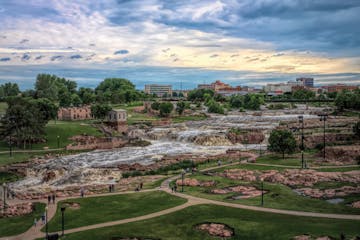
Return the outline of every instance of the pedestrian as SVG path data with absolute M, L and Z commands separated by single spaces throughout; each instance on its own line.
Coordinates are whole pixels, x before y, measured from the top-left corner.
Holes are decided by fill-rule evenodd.
M 143 183 L 141 181 L 140 185 L 140 189 L 144 188 L 143 187 Z
M 52 203 L 51 202 L 51 197 L 52 196 L 48 195 L 48 204 Z
M 84 196 L 84 189 L 85 188 L 81 187 L 80 192 L 81 197 L 83 198 Z
M 112 190 L 112 185 L 109 185 L 109 191 L 111 194 Z
M 43 213 L 41 217 L 42 223 L 43 226 L 45 223 L 45 213 Z
M 55 199 L 56 197 L 54 193 L 52 196 L 52 201 L 54 205 L 55 203 Z
M 174 187 L 171 187 L 172 194 L 174 191 Z
M 37 225 L 37 219 L 35 217 L 34 222 L 34 227 L 38 226 Z
M 112 184 L 112 192 L 115 192 L 115 186 L 116 185 Z
M 175 185 L 174 187 L 174 191 L 176 194 L 177 190 L 177 185 Z

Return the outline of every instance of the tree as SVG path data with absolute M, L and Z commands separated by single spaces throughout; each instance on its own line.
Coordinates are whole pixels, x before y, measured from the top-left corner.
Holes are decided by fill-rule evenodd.
M 197 90 L 190 91 L 188 94 L 188 100 L 191 101 L 203 101 L 205 100 L 204 96 L 205 94 L 209 94 L 212 98 L 214 95 L 214 91 L 210 89 L 195 89 Z
M 98 119 L 103 120 L 111 109 L 112 109 L 110 105 L 106 104 L 95 104 L 91 106 L 91 114 L 92 114 L 94 118 Z
M 175 92 L 172 92 L 172 97 L 178 97 L 178 96 L 177 92 L 173 91 Z
M 49 99 L 45 98 L 39 98 L 41 99 L 32 100 L 36 107 L 40 112 L 42 116 L 42 119 L 47 122 L 52 119 L 54 119 L 57 117 L 58 107 L 52 102 Z
M 261 105 L 264 104 L 264 100 L 263 95 L 259 94 L 246 94 L 244 100 L 244 105 L 246 109 L 257 110 L 259 110 Z
M 182 114 L 184 111 L 186 107 L 186 103 L 183 101 L 181 101 L 177 103 L 176 111 L 177 111 L 179 115 L 183 115 Z
M 42 102 L 37 102 L 32 99 L 23 98 L 19 97 L 12 97 L 7 99 L 8 108 L 7 109 L 5 115 L 1 120 L 2 127 L 0 135 L 3 139 L 8 139 L 11 135 L 12 141 L 16 142 L 19 147 L 22 144 L 25 149 L 26 147 L 26 143 L 30 143 L 35 140 L 42 139 L 45 134 L 45 126 L 48 121 L 48 116 L 46 116 L 45 111 L 40 107 L 47 105 Z
M 292 97 L 295 99 L 307 100 L 315 98 L 315 93 L 309 90 L 305 89 L 301 89 L 297 90 L 292 93 Z
M 224 114 L 224 109 L 221 105 L 221 104 L 212 99 L 208 102 L 208 111 L 209 113 L 213 113 Z
M 17 96 L 20 92 L 18 85 L 15 83 L 9 83 L 11 82 L 0 85 L 0 100 L 2 100 L 6 98 L 6 97 Z
M 48 74 L 38 74 L 37 77 L 35 85 L 36 97 L 39 98 L 47 98 L 53 101 L 57 101 L 58 99 L 58 91 L 59 91 L 57 82 L 58 78 L 57 76 Z
M 238 95 L 232 95 L 230 98 L 229 102 L 231 107 L 234 108 L 239 108 L 244 107 L 244 97 L 240 95 L 236 94 Z
M 291 131 L 287 130 L 273 130 L 270 135 L 268 149 L 273 152 L 282 153 L 283 157 L 283 160 L 285 157 L 285 153 L 290 154 L 294 152 L 296 148 L 296 141 Z
M 103 81 L 96 87 L 95 91 L 98 97 L 98 101 L 103 102 L 122 103 L 134 101 L 138 100 L 141 98 L 141 94 L 135 89 L 135 87 L 129 80 L 121 78 L 108 78 Z
M 353 127 L 353 131 L 356 137 L 360 138 L 360 121 L 356 123 Z
M 159 104 L 160 116 L 163 117 L 167 117 L 169 116 L 173 109 L 173 104 L 170 102 L 163 102 Z
M 71 96 L 71 99 L 72 105 L 78 107 L 82 105 L 82 102 L 79 96 L 75 93 L 74 92 Z
M 156 102 L 154 102 L 151 104 L 151 108 L 154 110 L 159 110 L 160 106 L 160 103 L 155 101 Z
M 96 98 L 96 96 L 94 90 L 90 88 L 87 88 L 81 87 L 78 92 L 78 94 L 83 104 L 90 104 L 94 102 Z

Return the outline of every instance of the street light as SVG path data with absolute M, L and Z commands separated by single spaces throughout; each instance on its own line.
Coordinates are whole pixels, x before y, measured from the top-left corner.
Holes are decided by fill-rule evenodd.
M 3 186 L 3 209 L 5 213 L 6 205 L 6 188 L 7 186 L 5 182 L 4 182 L 2 186 Z
M 184 189 L 184 180 L 185 170 L 183 169 L 181 174 L 182 176 L 182 190 L 181 190 L 183 193 Z
M 261 206 L 265 205 L 264 204 L 264 193 L 263 180 L 261 180 Z
M 57 135 L 57 147 L 60 148 L 60 142 L 59 141 L 60 137 L 61 136 Z
M 48 206 L 46 206 L 45 208 L 45 212 L 46 216 L 45 214 L 45 219 L 46 223 L 45 221 L 46 226 L 45 224 L 46 230 L 46 239 L 48 239 Z
M 302 116 L 298 116 L 299 122 L 301 125 L 302 132 L 301 139 L 301 148 L 300 146 L 301 152 L 301 160 L 302 168 L 304 168 L 304 148 L 305 150 L 304 143 L 304 117 Z
M 320 121 L 323 121 L 324 125 L 323 123 L 323 158 L 325 162 L 326 155 L 325 157 L 326 153 L 326 141 L 325 137 L 326 129 L 326 123 L 328 116 L 327 114 L 319 114 L 318 116 L 320 117 Z
M 67 208 L 63 206 L 61 207 L 62 219 L 62 236 L 64 236 L 64 213 L 66 209 Z

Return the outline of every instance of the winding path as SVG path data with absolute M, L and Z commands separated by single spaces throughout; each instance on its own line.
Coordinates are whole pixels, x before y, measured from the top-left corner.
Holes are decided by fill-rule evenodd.
M 181 210 L 193 205 L 204 204 L 211 204 L 221 206 L 244 209 L 248 210 L 265 212 L 279 214 L 283 214 L 295 216 L 312 217 L 326 218 L 350 220 L 360 220 L 360 215 L 336 214 L 332 214 L 309 212 L 286 210 L 268 208 L 231 203 L 218 201 L 196 197 L 177 192 L 177 193 L 172 192 L 169 186 L 170 182 L 181 177 L 181 175 L 176 175 L 164 180 L 159 188 L 144 190 L 142 192 L 158 191 L 159 190 L 164 191 L 172 195 L 187 199 L 188 201 L 184 204 L 157 212 L 141 216 L 125 219 L 101 223 L 65 230 L 65 234 L 73 233 L 87 230 L 100 228 L 122 224 L 143 220 L 154 218 Z M 0 238 L 0 240 L 27 240 L 41 238 L 46 234 L 41 231 L 44 225 L 39 224 L 35 227 L 33 226 L 27 231 L 19 235 Z M 56 212 L 58 202 L 64 200 L 78 198 L 78 196 L 72 197 L 58 198 L 55 203 L 48 205 L 48 219 L 51 220 L 54 216 Z M 93 197 L 114 195 L 123 194 L 137 194 L 133 191 L 128 191 L 126 192 L 109 193 L 86 196 L 87 197 Z M 208 171 L 228 166 L 238 165 L 238 162 L 212 167 L 201 170 L 201 172 Z M 256 158 L 258 155 L 251 153 L 244 154 L 249 157 L 250 160 Z M 10 204 L 14 204 L 22 202 L 30 202 L 27 200 L 12 200 Z M 250 165 L 281 166 L 281 165 L 261 164 L 246 163 Z M 40 202 L 47 203 L 47 199 L 43 200 L 31 200 L 31 202 Z M 332 166 L 337 168 L 340 166 Z M 293 168 L 295 166 L 288 166 Z

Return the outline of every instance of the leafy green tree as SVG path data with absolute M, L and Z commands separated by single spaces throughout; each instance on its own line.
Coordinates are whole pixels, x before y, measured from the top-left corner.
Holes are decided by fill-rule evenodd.
M 209 113 L 213 113 L 224 114 L 224 109 L 221 104 L 212 99 L 208 103 L 208 111 Z
M 42 116 L 42 119 L 47 122 L 52 119 L 56 119 L 58 110 L 58 106 L 56 106 L 53 102 L 46 98 L 42 98 L 38 99 L 32 100 L 32 102 L 40 112 Z
M 110 105 L 106 104 L 95 104 L 91 106 L 91 114 L 92 114 L 94 118 L 102 120 L 107 116 L 108 112 L 112 109 Z
M 285 153 L 289 154 L 294 153 L 294 152 L 296 148 L 296 141 L 291 131 L 287 130 L 273 130 L 270 135 L 269 140 L 268 150 L 278 153 L 282 153 L 283 157 L 284 160 L 285 158 Z
M 141 98 L 141 94 L 137 91 L 136 91 L 135 87 L 129 80 L 121 78 L 108 78 L 103 81 L 96 87 L 95 91 L 98 96 L 98 100 L 101 102 L 124 103 L 138 100 Z
M 39 98 L 47 98 L 53 101 L 57 101 L 58 99 L 58 91 L 59 91 L 57 82 L 58 78 L 57 76 L 48 74 L 38 74 L 37 77 L 35 84 L 36 97 Z
M 9 83 L 11 82 L 0 85 L 0 100 L 2 100 L 6 98 L 6 97 L 17 96 L 20 92 L 18 85 L 15 83 Z
M 205 94 L 209 94 L 212 98 L 214 95 L 214 91 L 210 89 L 195 89 L 197 90 L 190 91 L 188 94 L 188 100 L 191 101 L 205 101 Z
M 234 108 L 239 108 L 244 107 L 244 97 L 240 95 L 236 94 L 238 95 L 232 95 L 230 98 L 229 102 L 231 107 Z
M 181 91 L 178 95 L 179 99 L 180 98 L 184 97 L 184 95 Z
M 297 90 L 292 93 L 292 97 L 295 99 L 308 100 L 315 98 L 315 93 L 309 90 L 305 89 L 301 89 Z
M 173 105 L 171 102 L 163 102 L 159 104 L 160 116 L 163 117 L 168 117 L 171 113 L 173 109 L 174 106 Z
M 43 139 L 45 135 L 45 126 L 48 121 L 44 113 L 45 111 L 39 107 L 45 105 L 45 104 L 33 101 L 32 99 L 23 98 L 19 97 L 12 97 L 7 99 L 8 108 L 7 109 L 5 115 L 1 120 L 2 128 L 0 132 L 2 139 L 8 140 L 10 136 L 15 143 L 20 147 L 22 144 L 25 149 L 27 143 L 30 143 L 36 140 Z
M 156 101 L 151 104 L 151 108 L 154 110 L 159 110 L 160 107 L 160 103 Z
M 178 97 L 178 96 L 177 92 L 173 91 L 175 92 L 172 92 L 172 97 Z
M 71 96 L 71 99 L 72 105 L 78 107 L 82 105 L 82 102 L 80 97 L 75 93 L 74 92 Z
M 180 116 L 181 115 L 182 115 L 186 107 L 186 103 L 184 101 L 180 101 L 177 103 L 176 110 Z
M 264 104 L 264 99 L 263 95 L 259 94 L 246 94 L 244 98 L 244 105 L 246 109 L 257 110 L 259 110 L 261 105 Z
M 360 110 L 360 92 L 358 91 L 351 92 L 349 91 L 343 91 L 340 93 L 338 93 L 336 98 L 335 99 L 335 104 L 340 111 L 341 111 L 345 109 L 349 109 Z
M 87 88 L 81 87 L 78 92 L 78 94 L 83 104 L 87 105 L 92 103 L 94 102 L 96 98 L 95 91 L 93 89 L 89 88 Z

